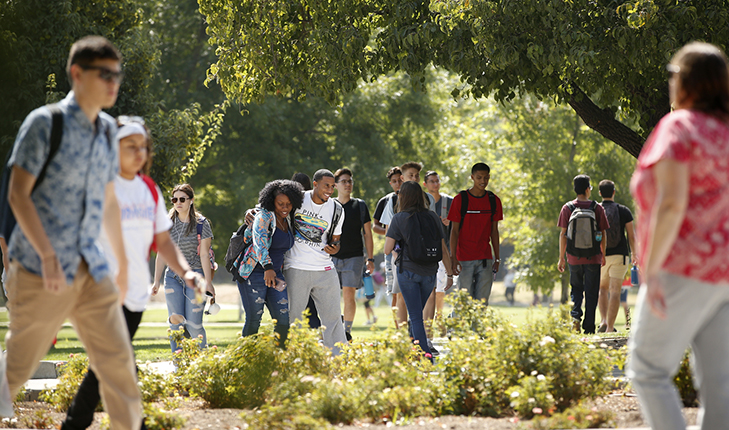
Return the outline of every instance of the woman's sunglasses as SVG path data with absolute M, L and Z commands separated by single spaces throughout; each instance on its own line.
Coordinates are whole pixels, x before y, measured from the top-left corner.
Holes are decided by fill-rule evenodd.
M 178 202 L 178 200 L 181 202 L 179 203 L 186 203 L 184 202 L 190 198 L 184 197 L 180 197 L 179 199 L 177 197 L 172 197 L 171 200 L 172 203 L 174 204 Z

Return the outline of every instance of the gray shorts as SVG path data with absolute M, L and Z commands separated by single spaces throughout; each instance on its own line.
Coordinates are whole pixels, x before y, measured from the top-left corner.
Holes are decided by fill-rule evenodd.
M 359 256 L 345 259 L 331 258 L 334 264 L 340 281 L 340 286 L 345 287 L 351 287 L 357 289 L 363 288 L 363 277 L 365 261 L 365 256 Z

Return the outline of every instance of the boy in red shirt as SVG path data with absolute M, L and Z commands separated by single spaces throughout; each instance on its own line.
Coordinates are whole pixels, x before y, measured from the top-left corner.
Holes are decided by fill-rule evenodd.
M 471 170 L 473 185 L 469 190 L 462 191 L 454 197 L 448 216 L 452 226 L 450 241 L 451 252 L 455 251 L 456 258 L 452 259 L 453 273 L 459 276 L 459 288 L 467 288 L 472 298 L 482 300 L 488 305 L 494 275 L 499 269 L 500 257 L 498 222 L 503 219 L 501 201 L 496 195 L 486 190 L 490 177 L 490 167 L 484 163 L 476 163 Z

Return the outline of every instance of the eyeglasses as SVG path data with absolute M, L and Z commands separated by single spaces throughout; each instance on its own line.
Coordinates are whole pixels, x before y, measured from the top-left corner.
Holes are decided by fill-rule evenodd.
M 120 70 L 116 71 L 111 70 L 106 67 L 102 66 L 98 66 L 78 64 L 84 70 L 99 70 L 99 78 L 100 78 L 108 82 L 116 81 L 115 82 L 120 84 L 124 76 L 124 72 Z
M 145 125 L 145 121 L 142 117 L 138 116 L 133 116 L 121 115 L 117 117 L 117 123 L 119 127 L 129 124 L 134 123 Z
M 348 179 L 350 180 L 340 180 L 339 183 L 348 184 L 353 184 L 353 179 Z
M 179 199 L 180 203 L 185 203 L 187 199 L 188 200 L 191 198 L 183 197 L 178 198 L 176 197 L 172 197 L 171 200 L 172 203 L 174 204 L 178 202 Z

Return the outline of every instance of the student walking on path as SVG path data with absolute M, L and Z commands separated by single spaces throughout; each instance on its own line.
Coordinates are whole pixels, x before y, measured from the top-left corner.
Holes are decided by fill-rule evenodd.
M 245 311 L 246 317 L 242 335 L 249 336 L 257 333 L 260 327 L 264 305 L 268 308 L 271 318 L 276 321 L 274 329 L 279 338 L 279 345 L 283 347 L 287 339 L 290 324 L 288 291 L 286 287 L 286 279 L 282 271 L 285 254 L 294 244 L 293 225 L 293 213 L 302 206 L 304 190 L 300 183 L 289 180 L 276 180 L 266 184 L 259 194 L 260 209 L 256 214 L 251 228 L 246 229 L 244 239 L 250 246 L 234 265 L 241 280 L 237 280 L 237 285 Z
M 441 226 L 442 222 L 438 215 L 428 209 L 422 190 L 418 182 L 408 181 L 401 186 L 399 198 L 399 211 L 393 217 L 388 227 L 384 251 L 387 255 L 396 250 L 396 245 L 399 245 L 397 272 L 401 293 L 406 304 L 409 318 L 411 335 L 418 343 L 426 356 L 432 360 L 432 352 L 428 345 L 423 318 L 423 310 L 435 287 L 438 263 L 442 257 L 446 268 L 451 267 Z M 435 248 L 440 248 L 440 258 L 430 254 Z M 426 251 L 424 256 L 421 252 Z M 424 251 L 423 243 L 426 247 Z
M 729 423 L 729 293 L 729 168 L 729 65 L 725 54 L 713 45 L 695 42 L 681 48 L 668 65 L 670 100 L 675 110 L 660 121 L 644 145 L 631 184 L 631 190 L 640 211 L 637 228 L 643 283 L 640 288 L 629 346 L 628 376 L 632 378 L 644 414 L 653 429 L 668 430 L 686 429 L 681 405 L 673 380 L 687 347 L 691 346 L 696 381 L 700 400 L 699 425 L 701 429 L 724 429 Z
M 182 253 L 192 270 L 204 276 L 206 286 L 205 290 L 215 298 L 215 290 L 212 283 L 213 267 L 209 254 L 213 233 L 210 223 L 203 215 L 196 211 L 194 204 L 194 189 L 188 184 L 180 184 L 173 189 L 171 200 L 173 208 L 169 213 L 169 217 L 172 221 L 170 232 L 172 240 Z M 203 312 L 205 304 L 205 300 L 198 300 L 194 289 L 187 286 L 180 276 L 168 267 L 165 272 L 164 285 L 164 291 L 167 305 L 170 328 L 174 331 L 184 327 L 192 338 L 202 336 L 201 347 L 206 347 L 207 343 L 206 332 L 203 326 Z M 154 284 L 151 294 L 156 295 L 159 291 L 162 272 L 167 263 L 163 255 L 158 254 L 155 263 Z M 178 349 L 176 341 L 170 339 L 172 353 Z
M 32 374 L 65 320 L 69 318 L 88 352 L 90 365 L 100 380 L 101 393 L 113 429 L 139 430 L 142 417 L 141 397 L 136 381 L 133 353 L 120 304 L 126 294 L 128 269 L 121 228 L 119 207 L 114 190 L 114 181 L 119 170 L 119 149 L 113 142 L 117 129 L 114 119 L 101 110 L 114 106 L 122 77 L 121 54 L 107 39 L 90 35 L 78 41 L 71 48 L 66 68 L 72 89 L 65 99 L 51 108 L 43 107 L 35 110 L 26 117 L 18 133 L 10 160 L 9 202 L 18 222 L 8 240 L 10 263 L 6 284 L 10 322 L 6 340 L 7 351 L 0 360 L 0 415 L 12 415 L 12 400 Z M 112 282 L 106 257 L 96 243 L 103 223 L 119 266 L 118 287 Z M 56 153 L 50 153 L 54 133 L 60 133 Z
M 147 175 L 153 158 L 149 131 L 141 118 L 129 117 L 119 117 L 117 138 L 119 145 L 120 172 L 114 181 L 115 192 L 121 211 L 122 236 L 128 261 L 128 287 L 122 308 L 130 338 L 134 337 L 150 296 L 150 276 L 148 261 L 153 244 L 175 271 L 182 274 L 188 286 L 193 288 L 200 275 L 190 270 L 189 266 L 170 238 L 169 231 L 171 225 L 160 190 Z M 89 369 L 80 386 L 68 410 L 66 419 L 61 426 L 61 430 L 85 430 L 92 424 L 95 410 L 100 400 L 98 379 L 93 369 Z M 117 274 L 118 268 L 108 238 L 102 232 L 101 243 L 109 260 L 112 273 Z M 142 423 L 142 429 L 147 427 Z

